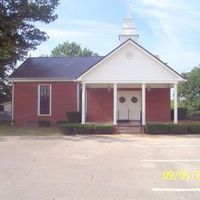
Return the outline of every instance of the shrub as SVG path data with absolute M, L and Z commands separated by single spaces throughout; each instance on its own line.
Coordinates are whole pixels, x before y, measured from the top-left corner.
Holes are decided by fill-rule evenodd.
M 65 120 L 59 120 L 61 121 L 57 121 L 56 125 L 57 124 L 58 127 L 60 124 L 66 124 L 68 122 Z
M 190 125 L 189 128 L 189 133 L 194 134 L 200 134 L 200 125 Z
M 181 107 L 179 107 L 178 110 L 178 119 L 181 120 L 186 120 L 187 118 L 187 108 Z M 171 120 L 174 120 L 174 109 L 171 109 Z
M 38 120 L 38 126 L 41 127 L 50 127 L 51 124 L 50 121 L 44 120 Z
M 68 123 L 61 123 L 58 125 L 60 130 L 61 130 L 63 134 L 67 135 L 71 135 L 75 134 L 74 131 L 74 124 Z
M 169 125 L 170 127 L 170 134 L 188 134 L 189 132 L 189 126 L 187 125 L 171 124 Z
M 196 112 L 195 112 L 188 114 L 187 118 L 190 120 L 196 121 L 200 121 L 200 111 Z
M 170 132 L 170 128 L 168 124 L 147 124 L 146 127 L 146 132 L 149 134 L 169 134 Z
M 93 129 L 94 129 L 94 133 L 99 134 L 109 134 L 113 133 L 114 129 L 113 126 L 109 125 L 95 125 Z
M 189 125 L 173 124 L 147 124 L 146 129 L 147 134 L 200 134 L 200 125 Z
M 93 126 L 94 125 L 88 124 L 77 124 L 73 126 L 73 129 L 75 133 L 80 134 L 90 134 L 94 133 Z
M 67 120 L 69 123 L 81 123 L 81 112 L 67 112 L 66 114 Z

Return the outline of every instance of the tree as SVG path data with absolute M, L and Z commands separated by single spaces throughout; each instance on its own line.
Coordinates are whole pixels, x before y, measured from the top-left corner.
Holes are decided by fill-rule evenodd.
M 8 83 L 4 81 L 0 81 L 0 101 L 1 103 L 4 102 L 11 100 L 11 86 L 7 84 Z
M 51 52 L 51 56 L 57 56 L 55 57 L 64 56 L 95 56 L 99 55 L 97 53 L 93 53 L 92 51 L 87 48 L 84 48 L 82 49 L 80 44 L 79 44 L 75 42 L 70 43 L 67 41 L 65 42 L 61 44 L 60 44 L 54 48 Z
M 199 66 L 192 69 L 191 72 L 185 73 L 182 74 L 184 78 L 188 79 L 186 80 L 188 81 L 184 83 L 179 86 L 179 97 L 184 106 L 190 111 L 200 111 L 200 64 Z
M 48 38 L 47 34 L 43 31 L 40 30 L 34 26 L 34 22 L 40 22 L 49 23 L 55 20 L 57 16 L 54 12 L 60 0 L 1 0 L 0 5 L 0 77 L 4 79 L 6 76 L 8 70 L 13 69 L 17 61 L 25 58 L 30 50 L 34 50 L 42 42 L 47 40 Z

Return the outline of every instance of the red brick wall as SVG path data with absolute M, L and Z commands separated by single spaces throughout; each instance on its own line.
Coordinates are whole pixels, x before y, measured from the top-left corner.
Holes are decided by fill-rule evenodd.
M 65 114 L 68 111 L 76 111 L 77 109 L 77 86 L 75 83 L 71 82 L 68 83 L 64 82 L 46 82 L 40 83 L 29 82 L 25 83 L 14 83 L 14 119 L 16 123 L 16 125 L 27 125 L 27 122 L 36 122 L 41 119 L 50 120 L 53 125 L 55 125 L 58 120 L 62 120 L 66 119 Z M 38 93 L 38 85 L 40 84 L 51 84 L 52 86 L 52 115 L 48 117 L 48 116 L 43 117 L 37 115 Z
M 89 122 L 95 121 L 93 122 L 97 121 L 101 122 L 102 121 L 112 121 L 113 119 L 113 90 L 109 91 L 105 88 L 100 88 L 96 89 L 88 88 L 87 91 L 87 121 L 91 121 Z
M 169 122 L 170 120 L 170 89 L 168 88 L 161 88 L 153 89 L 153 87 L 149 93 L 147 90 L 146 95 L 146 116 L 147 122 Z

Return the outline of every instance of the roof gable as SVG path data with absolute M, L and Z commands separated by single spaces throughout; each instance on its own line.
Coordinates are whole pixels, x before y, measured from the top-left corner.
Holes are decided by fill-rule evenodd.
M 130 39 L 129 39 L 111 52 L 106 56 L 100 60 L 79 77 L 78 80 L 88 81 L 93 82 L 95 80 L 107 82 L 114 82 L 125 81 L 130 82 L 142 80 L 143 82 L 148 81 L 160 81 L 160 82 L 169 80 L 173 82 L 184 81 L 183 77 L 170 67 L 148 51 L 141 46 L 137 43 Z

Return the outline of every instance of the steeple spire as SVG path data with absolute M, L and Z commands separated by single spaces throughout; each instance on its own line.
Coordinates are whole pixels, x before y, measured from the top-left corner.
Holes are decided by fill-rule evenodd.
M 135 27 L 133 22 L 133 18 L 129 16 L 129 17 L 124 18 L 123 22 L 122 31 L 120 35 L 119 36 L 120 43 L 122 43 L 127 40 L 130 39 L 131 39 L 137 42 L 139 38 L 139 35 Z

